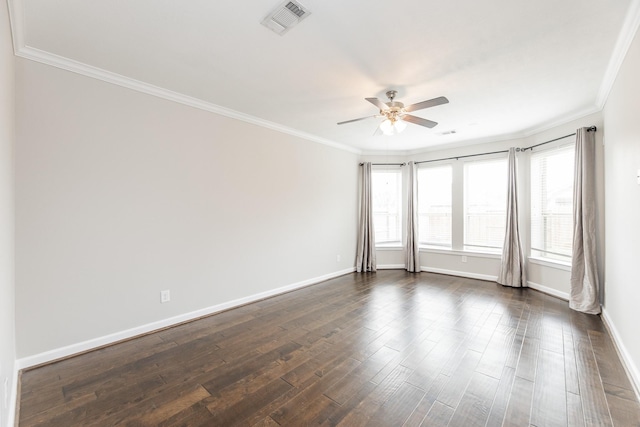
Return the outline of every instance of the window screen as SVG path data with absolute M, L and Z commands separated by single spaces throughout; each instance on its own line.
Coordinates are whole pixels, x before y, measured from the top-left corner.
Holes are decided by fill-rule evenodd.
M 572 218 L 573 200 L 574 145 L 538 152 L 531 154 L 531 255 L 564 261 L 571 261 L 573 222 Z
M 395 169 L 376 169 L 372 170 L 372 198 L 373 216 L 376 244 L 386 244 L 401 243 L 402 221 L 402 171 L 399 168 Z
M 474 249 L 494 251 L 502 248 L 504 241 L 506 218 L 507 174 L 507 158 L 466 162 L 464 168 L 464 243 L 465 249 Z
M 419 241 L 420 245 L 451 247 L 452 241 L 452 165 L 443 165 L 442 166 L 422 167 L 418 169 L 418 223 Z

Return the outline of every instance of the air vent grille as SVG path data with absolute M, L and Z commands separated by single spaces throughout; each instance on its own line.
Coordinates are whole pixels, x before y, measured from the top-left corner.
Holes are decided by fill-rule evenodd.
M 311 12 L 304 6 L 296 1 L 291 1 L 287 0 L 274 9 L 262 22 L 263 25 L 280 35 L 285 34 L 290 29 L 308 16 Z
M 297 5 L 290 1 L 284 6 L 288 9 L 299 18 L 303 18 L 301 17 L 307 13 L 301 8 Z

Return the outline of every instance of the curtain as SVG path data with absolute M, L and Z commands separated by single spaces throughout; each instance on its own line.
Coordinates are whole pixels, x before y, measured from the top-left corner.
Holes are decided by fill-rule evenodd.
M 576 136 L 573 198 L 573 242 L 572 263 L 570 285 L 570 307 L 575 310 L 591 314 L 599 314 L 601 310 L 599 299 L 599 289 L 596 259 L 596 211 L 595 188 L 595 136 L 585 128 L 577 129 Z
M 519 287 L 526 287 L 527 285 L 523 252 L 520 236 L 518 222 L 517 181 L 517 165 L 516 152 L 515 148 L 510 148 L 508 155 L 508 183 L 506 221 L 506 226 L 505 237 L 501 259 L 501 266 L 497 281 L 504 286 Z
M 372 206 L 372 189 L 371 166 L 371 162 L 366 162 L 361 167 L 360 217 L 359 223 L 357 249 L 356 270 L 359 272 L 376 271 L 376 262 L 375 241 Z
M 416 168 L 415 163 L 412 161 L 408 163 L 408 192 L 407 225 L 406 248 L 406 258 L 405 262 L 407 271 L 412 272 L 420 272 L 420 261 L 418 237 L 417 210 L 417 195 Z

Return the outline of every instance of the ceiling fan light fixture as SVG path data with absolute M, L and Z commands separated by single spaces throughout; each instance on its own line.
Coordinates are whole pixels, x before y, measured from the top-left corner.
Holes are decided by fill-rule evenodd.
M 379 126 L 384 135 L 388 135 L 389 136 L 401 133 L 406 127 L 406 123 L 401 120 L 394 120 L 387 118 Z
M 385 120 L 379 125 L 379 129 L 386 135 L 392 135 L 400 133 L 406 128 L 407 122 L 417 125 L 429 128 L 435 127 L 439 123 L 409 114 L 411 112 L 436 106 L 448 103 L 448 99 L 443 96 L 424 101 L 406 106 L 402 102 L 394 101 L 397 91 L 391 90 L 386 93 L 390 101 L 385 103 L 374 97 L 364 99 L 379 108 L 379 115 L 365 117 L 339 122 L 336 124 L 341 125 L 351 123 L 367 119 L 371 117 L 383 117 Z

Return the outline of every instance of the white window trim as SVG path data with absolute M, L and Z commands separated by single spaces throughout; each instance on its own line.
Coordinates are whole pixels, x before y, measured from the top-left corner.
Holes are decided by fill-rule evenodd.
M 496 254 L 500 256 L 503 249 L 503 247 L 489 248 L 485 251 L 474 251 L 465 249 L 466 245 L 465 239 L 466 235 L 466 225 L 464 221 L 464 218 L 466 210 L 466 199 L 467 195 L 465 191 L 465 182 L 466 178 L 464 171 L 466 164 L 477 162 L 501 160 L 508 161 L 508 154 L 503 152 L 493 154 L 485 155 L 479 158 L 473 157 L 475 158 L 466 159 L 460 162 L 460 170 L 459 172 L 461 181 L 460 186 L 461 195 L 460 218 L 462 227 L 460 231 L 461 233 L 460 237 L 462 246 L 461 251 L 465 253 Z M 505 176 L 505 188 L 507 184 L 507 180 Z
M 400 171 L 401 179 L 401 195 L 400 193 L 401 200 L 401 220 L 400 241 L 388 242 L 375 242 L 375 250 L 391 251 L 404 250 L 406 219 L 405 220 L 407 203 L 405 192 L 406 194 L 406 178 L 403 167 L 402 165 L 372 165 L 372 171 Z
M 532 256 L 529 256 L 528 259 L 531 264 L 534 264 L 552 268 L 567 271 L 571 271 L 572 266 L 571 263 L 567 263 L 562 261 Z
M 379 251 L 402 251 L 405 249 L 403 244 L 381 244 L 377 245 L 376 245 L 375 249 Z
M 542 255 L 532 255 L 533 248 L 531 246 L 531 222 L 532 220 L 530 207 L 527 216 L 528 229 L 526 230 L 528 237 L 528 248 L 529 254 L 527 258 L 530 263 L 533 264 L 570 272 L 573 264 L 569 261 L 564 261 L 554 258 L 546 257 Z M 531 155 L 560 150 L 571 146 L 575 147 L 575 142 L 560 141 L 545 147 L 537 147 L 531 150 L 531 154 L 527 157 L 527 173 L 530 173 L 531 163 Z M 529 208 L 531 201 L 532 187 L 531 176 L 528 177 L 527 193 Z
M 448 166 L 451 171 L 451 222 L 452 226 L 451 233 L 451 239 L 450 246 L 448 247 L 444 245 L 431 245 L 427 243 L 423 242 L 419 242 L 419 248 L 430 248 L 446 250 L 453 248 L 454 244 L 454 200 L 454 181 L 455 167 L 453 162 L 449 160 L 445 160 L 432 163 L 425 165 L 418 165 L 418 169 L 424 169 L 441 167 Z M 419 170 L 418 172 L 417 172 L 419 177 Z
M 442 248 L 437 248 L 430 246 L 420 246 L 420 252 L 429 253 L 446 254 L 444 255 L 467 256 L 480 258 L 501 259 L 501 253 L 489 252 L 481 252 L 462 250 L 458 250 Z

